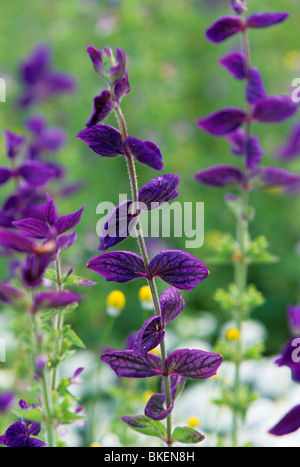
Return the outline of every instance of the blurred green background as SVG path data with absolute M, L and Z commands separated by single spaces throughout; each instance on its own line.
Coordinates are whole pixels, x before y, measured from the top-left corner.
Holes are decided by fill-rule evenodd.
M 102 200 L 118 203 L 119 192 L 130 194 L 124 159 L 100 159 L 75 136 L 83 128 L 92 108 L 92 99 L 104 87 L 93 69 L 86 51 L 88 44 L 100 48 L 117 46 L 127 52 L 131 92 L 122 101 L 130 135 L 146 140 L 151 140 L 160 146 L 165 162 L 163 173 L 178 173 L 181 179 L 179 201 L 205 201 L 205 242 L 202 248 L 189 251 L 206 262 L 211 272 L 210 278 L 192 292 L 184 293 L 187 315 L 196 316 L 202 310 L 209 310 L 222 322 L 224 318 L 213 298 L 216 288 L 225 287 L 232 279 L 232 267 L 210 265 L 211 246 L 218 232 L 234 232 L 234 218 L 226 208 L 224 198 L 226 191 L 202 186 L 194 182 L 194 172 L 217 163 L 240 163 L 231 154 L 227 141 L 215 139 L 196 128 L 196 119 L 227 105 L 244 106 L 243 84 L 236 81 L 218 65 L 218 58 L 240 46 L 237 38 L 216 46 L 205 40 L 205 30 L 218 16 L 230 13 L 228 0 L 211 1 L 199 0 L 41 0 L 37 2 L 10 0 L 1 2 L 0 75 L 7 81 L 7 103 L 0 103 L 0 126 L 23 134 L 23 123 L 29 115 L 42 114 L 52 126 L 60 125 L 68 132 L 68 143 L 56 158 L 68 168 L 68 181 L 82 181 L 85 188 L 70 198 L 58 200 L 61 214 L 76 210 L 82 205 L 86 206 L 81 224 L 77 228 L 79 236 L 78 243 L 65 257 L 64 270 L 74 266 L 74 271 L 98 282 L 97 286 L 83 290 L 86 299 L 71 317 L 74 328 L 89 348 L 97 348 L 105 323 L 105 300 L 108 293 L 117 287 L 85 268 L 86 261 L 97 255 L 96 225 L 99 219 L 95 209 Z M 286 320 L 286 306 L 299 300 L 299 258 L 296 254 L 296 245 L 299 238 L 299 224 L 300 200 L 272 191 L 253 193 L 251 201 L 256 210 L 256 217 L 251 227 L 253 237 L 263 234 L 269 239 L 271 251 L 282 259 L 279 263 L 271 266 L 251 266 L 249 279 L 267 298 L 266 304 L 255 311 L 254 317 L 265 323 L 269 331 L 267 353 L 276 353 L 289 335 Z M 249 0 L 250 11 L 288 11 L 292 14 L 287 24 L 264 30 L 253 30 L 250 34 L 253 65 L 260 67 L 269 94 L 289 93 L 292 80 L 300 74 L 300 54 L 298 42 L 299 6 L 296 0 L 255 0 Z M 54 67 L 76 76 L 78 88 L 76 93 L 53 99 L 24 112 L 17 111 L 14 103 L 21 90 L 17 76 L 19 63 L 41 42 L 52 46 Z M 116 286 L 127 295 L 127 305 L 114 330 L 112 345 L 122 347 L 127 334 L 141 325 L 142 319 L 137 293 L 142 281 Z M 265 152 L 264 165 L 278 164 L 275 158 L 276 147 L 283 143 L 293 121 L 278 125 L 256 125 L 253 130 L 260 136 Z M 158 174 L 145 166 L 137 165 L 140 186 Z M 185 249 L 185 239 L 171 238 L 162 240 L 166 247 Z M 119 248 L 138 251 L 134 239 L 129 239 Z M 1 135 L 0 165 L 5 165 L 4 139 Z M 285 167 L 300 172 L 300 163 L 296 161 Z M 8 275 L 3 258 L 1 264 L 1 280 Z M 2 200 L 9 191 L 8 186 L 0 190 Z M 114 116 L 110 116 L 105 123 L 115 125 Z M 165 286 L 159 282 L 159 290 Z

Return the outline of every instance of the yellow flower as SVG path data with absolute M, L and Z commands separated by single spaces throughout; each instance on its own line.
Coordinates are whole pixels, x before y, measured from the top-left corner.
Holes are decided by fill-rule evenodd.
M 139 291 L 138 297 L 141 303 L 142 308 L 146 309 L 147 310 L 153 309 L 153 303 L 152 294 L 149 286 L 147 285 L 140 288 Z
M 195 416 L 191 416 L 188 420 L 187 422 L 190 427 L 195 427 L 200 425 L 200 421 L 198 417 Z
M 124 293 L 119 290 L 113 290 L 108 296 L 106 300 L 107 310 L 108 315 L 117 317 L 125 306 L 126 302 L 126 299 Z
M 240 331 L 236 328 L 231 328 L 227 330 L 225 336 L 228 341 L 238 341 L 240 338 Z
M 148 401 L 154 393 L 155 392 L 149 391 L 151 390 L 146 390 L 143 394 L 143 399 L 145 402 L 149 402 Z
M 98 442 L 95 442 L 91 443 L 90 447 L 102 447 L 102 445 Z
M 157 347 L 153 349 L 148 352 L 152 354 L 158 356 L 160 355 L 159 348 L 160 347 Z

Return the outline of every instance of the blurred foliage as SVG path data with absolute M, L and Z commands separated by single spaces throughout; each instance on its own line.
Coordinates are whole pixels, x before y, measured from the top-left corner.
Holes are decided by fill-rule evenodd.
M 96 349 L 105 325 L 105 298 L 116 286 L 84 268 L 87 260 L 97 255 L 96 225 L 99 219 L 95 209 L 101 201 L 118 202 L 119 193 L 130 194 L 124 159 L 99 159 L 75 136 L 83 128 L 92 108 L 92 99 L 103 87 L 93 69 L 85 49 L 89 44 L 99 48 L 116 45 L 127 51 L 131 91 L 124 99 L 122 107 L 126 116 L 130 135 L 153 141 L 160 146 L 165 162 L 163 173 L 178 173 L 181 179 L 179 201 L 205 201 L 205 242 L 203 247 L 190 252 L 206 261 L 211 273 L 210 278 L 192 292 L 183 294 L 187 304 L 185 313 L 198 317 L 199 310 L 210 310 L 222 322 L 224 318 L 213 297 L 217 288 L 226 287 L 232 279 L 232 267 L 210 263 L 211 242 L 220 232 L 234 234 L 234 217 L 225 206 L 225 191 L 202 186 L 193 181 L 195 171 L 216 163 L 236 163 L 225 140 L 213 138 L 197 129 L 195 120 L 217 109 L 230 105 L 243 106 L 243 83 L 236 82 L 218 64 L 219 58 L 240 45 L 235 38 L 216 47 L 205 39 L 205 30 L 218 16 L 230 13 L 228 0 L 211 1 L 199 0 L 42 0 L 35 2 L 24 0 L 10 0 L 1 2 L 0 74 L 7 82 L 7 103 L 1 103 L 0 126 L 22 133 L 24 120 L 30 115 L 43 114 L 51 125 L 60 125 L 68 132 L 68 142 L 58 158 L 68 169 L 68 181 L 83 181 L 85 188 L 72 197 L 58 201 L 61 214 L 86 206 L 81 224 L 78 228 L 79 237 L 77 245 L 66 255 L 64 268 L 74 267 L 74 271 L 98 282 L 97 286 L 84 289 L 86 301 L 80 304 L 72 319 L 74 328 L 88 348 Z M 277 352 L 288 335 L 285 310 L 287 305 L 299 300 L 299 259 L 294 252 L 299 236 L 300 199 L 288 197 L 277 191 L 253 193 L 251 202 L 257 213 L 251 228 L 252 239 L 264 234 L 268 240 L 271 252 L 280 257 L 280 262 L 270 265 L 251 265 L 249 279 L 266 298 L 266 302 L 253 315 L 265 323 L 269 332 L 267 353 Z M 292 80 L 299 75 L 300 57 L 295 40 L 298 34 L 299 6 L 297 0 L 264 0 L 250 0 L 250 12 L 286 10 L 292 14 L 288 23 L 266 30 L 253 30 L 250 34 L 253 64 L 261 69 L 269 94 L 289 93 Z M 15 100 L 20 92 L 18 65 L 40 42 L 52 46 L 54 66 L 76 76 L 78 87 L 77 93 L 48 101 L 25 112 L 16 111 Z M 143 319 L 138 301 L 138 292 L 143 280 L 116 287 L 126 294 L 127 304 L 114 329 L 112 346 L 122 347 L 128 333 L 139 327 Z M 255 130 L 260 137 L 265 151 L 264 165 L 278 164 L 275 158 L 276 147 L 284 142 L 292 121 L 278 125 L 255 125 Z M 147 167 L 139 165 L 137 169 L 141 185 L 158 174 Z M 185 238 L 162 239 L 168 247 L 185 249 Z M 135 239 L 129 239 L 120 248 L 137 251 Z M 1 135 L 0 165 L 5 164 L 3 135 Z M 300 160 L 288 165 L 291 170 L 300 171 Z M 1 259 L 1 279 L 6 278 L 5 262 Z M 115 125 L 113 114 L 106 123 Z M 150 246 L 160 249 L 160 242 Z M 9 187 L 4 187 L 3 199 Z

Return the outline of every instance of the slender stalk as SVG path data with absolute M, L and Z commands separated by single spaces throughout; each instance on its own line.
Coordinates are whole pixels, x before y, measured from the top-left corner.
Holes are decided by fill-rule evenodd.
M 234 282 L 239 292 L 240 303 L 247 288 L 248 278 L 248 267 L 246 255 L 247 254 L 249 235 L 249 191 L 247 180 L 241 189 L 241 203 L 237 218 L 236 239 L 239 245 L 240 255 L 239 259 L 235 262 L 234 273 Z M 240 339 L 237 343 L 237 357 L 235 363 L 235 373 L 233 390 L 234 394 L 234 398 L 239 404 L 240 384 L 240 370 L 242 350 L 242 343 Z M 242 35 L 242 49 L 246 58 L 246 73 L 248 77 L 251 66 L 250 48 L 247 28 L 244 28 Z M 238 406 L 233 409 L 232 442 L 234 447 L 238 446 L 238 431 L 240 419 L 240 410 Z M 247 113 L 246 126 L 246 145 L 251 135 L 252 107 L 247 101 L 246 108 Z M 241 336 L 242 316 L 243 310 L 239 309 L 234 311 L 236 326 Z M 245 165 L 245 178 L 248 179 L 249 171 Z
M 134 158 L 128 151 L 126 157 L 128 171 L 130 182 L 133 201 L 135 208 L 138 204 L 138 184 Z M 149 265 L 149 257 L 140 221 L 138 221 L 136 227 L 137 240 L 142 258 L 147 269 Z M 154 279 L 148 279 L 148 284 L 150 288 L 154 305 L 155 313 L 157 316 L 161 316 L 161 312 L 158 293 L 155 281 Z M 116 116 L 118 121 L 123 140 L 124 142 L 128 136 L 126 122 L 120 106 L 115 107 Z M 168 407 L 171 403 L 171 392 L 169 379 L 167 375 L 163 376 L 165 393 L 166 406 Z M 171 413 L 167 417 L 167 445 L 172 446 L 172 424 Z M 167 356 L 165 342 L 163 339 L 160 345 L 162 363 L 164 372 L 166 375 L 166 360 Z
M 64 323 L 64 310 L 61 310 L 55 318 L 55 328 L 58 332 L 58 338 L 55 347 L 55 356 L 60 356 L 62 351 L 62 335 Z M 55 263 L 56 271 L 56 276 L 57 290 L 61 291 L 63 287 L 62 288 L 62 284 L 61 261 L 58 253 Z M 58 365 L 56 365 L 52 372 L 51 383 L 52 390 L 55 390 L 57 385 L 58 379 Z

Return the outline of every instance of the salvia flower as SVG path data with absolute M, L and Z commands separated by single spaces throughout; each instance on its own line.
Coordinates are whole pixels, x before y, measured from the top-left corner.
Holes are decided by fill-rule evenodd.
M 14 423 L 5 431 L 4 435 L 0 436 L 0 443 L 8 447 L 46 447 L 47 444 L 35 437 L 39 435 L 41 428 L 41 424 L 38 422 L 34 422 L 23 418 L 22 420 Z M 24 418 L 27 409 L 34 408 L 34 405 L 30 406 L 24 400 L 20 400 L 19 403 L 20 408 L 24 411 Z
M 8 130 L 4 130 L 4 132 L 6 143 L 6 151 L 7 157 L 11 159 L 15 159 L 18 155 L 25 141 L 25 136 L 21 135 L 18 135 Z
M 23 236 L 35 239 L 52 240 L 56 240 L 58 236 L 62 235 L 75 227 L 80 222 L 82 213 L 84 209 L 84 207 L 73 213 L 62 216 L 58 216 L 55 204 L 53 199 L 47 194 L 47 201 L 42 207 L 44 219 L 42 220 L 34 218 L 25 218 L 19 221 L 12 222 L 14 223 L 12 224 L 20 230 Z
M 11 407 L 14 401 L 15 397 L 14 393 L 10 391 L 6 392 L 0 392 L 0 413 L 4 413 L 8 411 Z
M 74 78 L 64 73 L 52 69 L 52 60 L 51 51 L 48 46 L 40 45 L 33 50 L 32 54 L 21 63 L 19 76 L 23 89 L 22 93 L 17 102 L 18 106 L 25 108 L 56 95 L 73 92 L 75 88 L 75 82 Z

